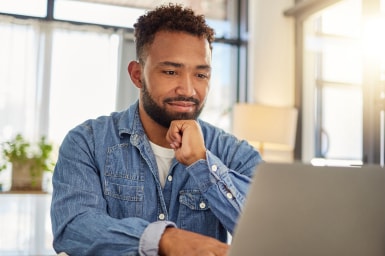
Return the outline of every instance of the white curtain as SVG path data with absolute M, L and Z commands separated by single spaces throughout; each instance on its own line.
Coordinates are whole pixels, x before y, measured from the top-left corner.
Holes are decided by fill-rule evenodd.
M 38 22 L 20 22 L 16 23 L 13 19 L 0 20 L 0 118 L 0 140 L 8 138 L 13 135 L 16 131 L 24 134 L 28 137 L 33 137 L 36 132 L 36 123 L 39 91 L 37 81 L 37 66 L 39 43 L 39 26 Z
M 52 30 L 52 42 L 50 82 L 50 95 L 49 93 L 50 104 L 48 116 L 48 133 L 55 141 L 60 142 L 64 136 L 71 128 L 89 118 L 95 118 L 101 115 L 106 115 L 115 110 L 115 100 L 119 74 L 117 69 L 120 65 L 118 56 L 120 39 L 118 34 L 112 31 L 97 29 L 77 30 L 70 26 L 60 26 Z
M 120 68 L 120 61 L 127 61 L 118 56 L 121 51 L 124 33 L 91 26 L 78 26 L 62 23 L 48 23 L 31 20 L 23 21 L 0 16 L 0 142 L 8 139 L 18 133 L 22 133 L 29 139 L 36 139 L 41 135 L 46 135 L 52 140 L 59 144 L 68 130 L 86 119 L 108 114 L 115 110 L 116 104 L 117 88 L 125 89 L 123 85 L 118 86 L 120 77 L 127 76 L 126 70 Z M 118 74 L 122 71 L 126 74 Z
M 45 135 L 58 147 L 68 130 L 87 119 L 102 115 L 106 115 L 115 110 L 117 105 L 116 96 L 122 94 L 118 89 L 126 93 L 129 86 L 128 81 L 118 82 L 127 76 L 127 70 L 119 67 L 125 66 L 128 58 L 133 56 L 119 56 L 123 52 L 121 48 L 123 44 L 127 45 L 125 32 L 109 30 L 94 26 L 77 26 L 65 23 L 24 20 L 0 16 L 0 143 L 20 133 L 32 141 L 37 139 L 41 135 Z M 8 241 L 4 244 L 0 243 L 0 255 L 53 255 L 52 244 L 52 236 L 49 219 L 49 207 L 42 208 L 37 204 L 38 214 L 28 208 L 29 219 L 23 220 L 23 227 L 15 226 L 15 221 L 6 221 L 0 225 L 7 237 L 0 236 L 0 241 Z M 0 218 L 5 220 L 12 217 L 21 218 L 20 208 L 8 204 L 0 208 Z M 0 182 L 3 190 L 9 190 L 11 183 L 11 172 L 9 168 L 0 173 Z M 119 97 L 119 106 L 128 105 L 127 98 Z M 49 175 L 45 184 L 45 189 L 50 191 Z M 35 217 L 41 220 L 38 228 Z M 23 203 L 22 212 L 27 204 Z M 130 55 L 134 51 L 128 51 Z

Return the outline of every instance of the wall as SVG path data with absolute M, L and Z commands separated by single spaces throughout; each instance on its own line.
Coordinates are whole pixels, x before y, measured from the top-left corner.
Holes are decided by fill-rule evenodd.
M 249 76 L 251 95 L 250 101 L 258 103 L 279 106 L 294 106 L 294 76 L 295 72 L 294 65 L 294 19 L 283 15 L 284 10 L 288 9 L 294 5 L 294 0 L 275 0 L 271 1 L 263 0 L 250 0 L 249 3 L 249 63 Z

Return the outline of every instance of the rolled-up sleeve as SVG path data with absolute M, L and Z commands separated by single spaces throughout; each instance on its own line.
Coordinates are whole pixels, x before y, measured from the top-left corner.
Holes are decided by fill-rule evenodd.
M 148 225 L 146 229 L 144 231 L 140 239 L 139 246 L 139 252 L 140 256 L 156 256 L 158 255 L 159 243 L 161 237 L 167 227 L 176 227 L 175 223 L 168 221 L 158 221 Z

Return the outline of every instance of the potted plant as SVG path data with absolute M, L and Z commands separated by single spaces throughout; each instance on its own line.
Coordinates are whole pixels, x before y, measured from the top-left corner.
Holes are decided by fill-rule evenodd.
M 17 134 L 14 138 L 1 144 L 1 156 L 3 160 L 2 164 L 0 164 L 0 171 L 5 170 L 10 162 L 12 165 L 12 180 L 11 191 L 22 190 L 42 190 L 42 179 L 44 171 L 52 172 L 55 164 L 52 158 L 53 145 L 47 141 L 45 136 L 42 136 L 37 143 L 32 143 L 26 140 L 21 134 Z

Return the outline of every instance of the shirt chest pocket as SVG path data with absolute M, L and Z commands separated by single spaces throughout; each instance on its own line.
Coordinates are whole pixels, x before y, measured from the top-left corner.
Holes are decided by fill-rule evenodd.
M 104 193 L 105 195 L 113 197 L 117 199 L 128 201 L 143 201 L 144 188 L 143 184 L 139 184 L 141 183 L 133 180 L 122 179 L 114 177 L 106 177 L 104 184 Z
M 143 170 L 141 161 L 139 156 L 133 154 L 128 143 L 122 143 L 108 148 L 104 174 L 104 193 L 109 196 L 124 200 L 133 201 L 143 201 L 144 180 L 144 176 L 141 170 Z

